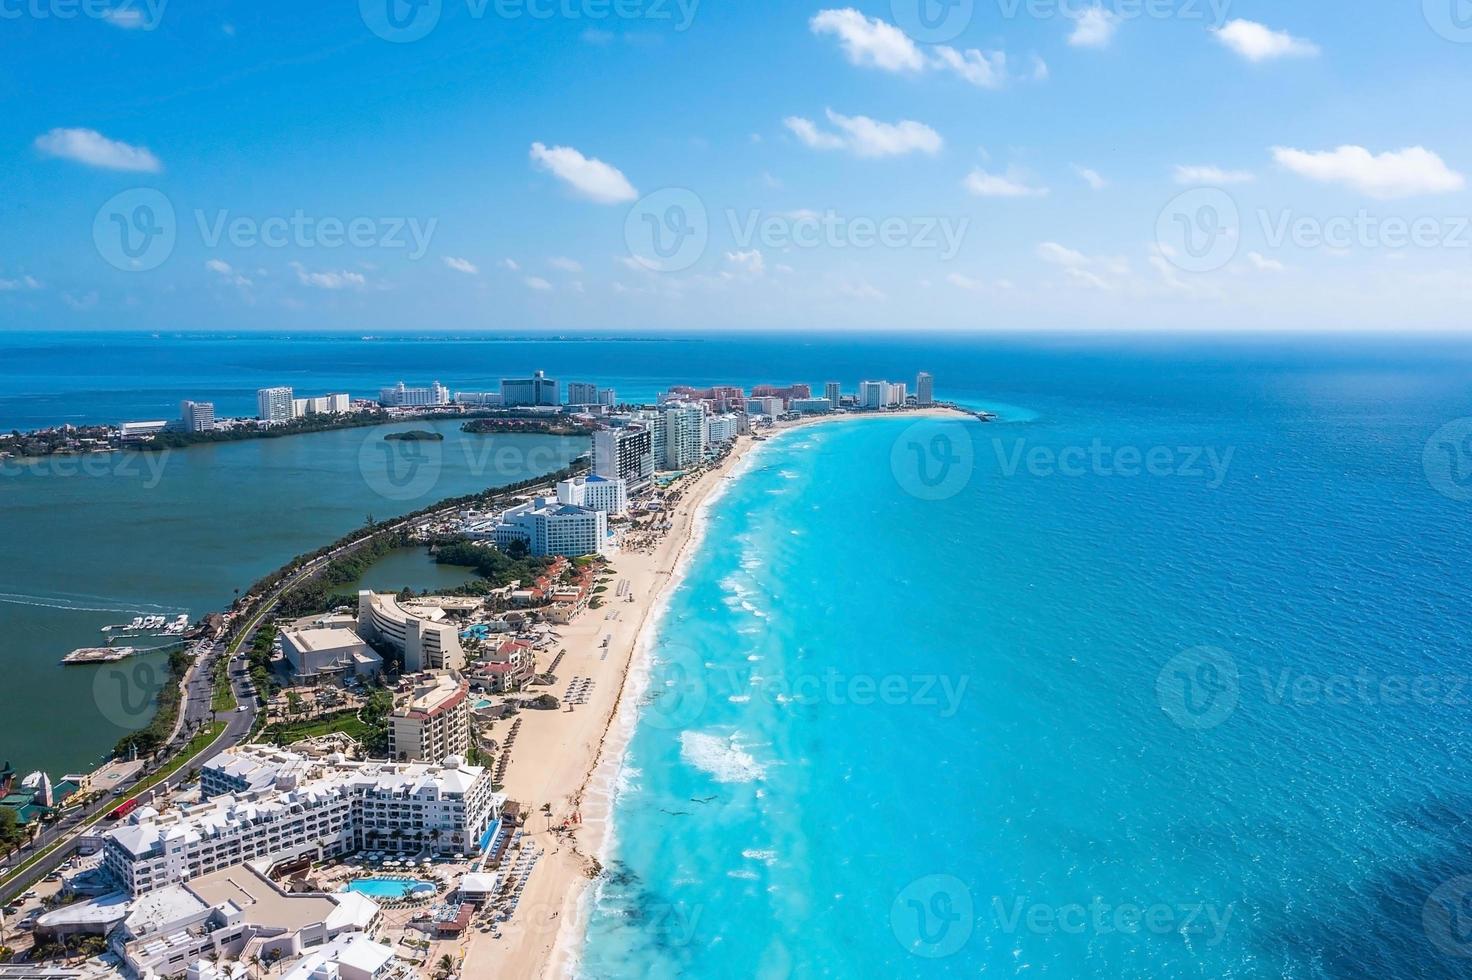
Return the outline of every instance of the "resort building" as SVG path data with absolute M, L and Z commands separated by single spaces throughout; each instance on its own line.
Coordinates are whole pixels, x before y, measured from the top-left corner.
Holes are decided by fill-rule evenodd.
M 827 398 L 835 409 L 842 405 L 842 387 L 840 382 L 830 381 L 825 383 L 824 389 L 825 393 L 823 397 Z
M 593 472 L 599 477 L 610 480 L 623 480 L 630 492 L 636 493 L 648 486 L 652 479 L 655 467 L 652 432 L 643 425 L 626 425 L 622 427 L 596 430 L 593 436 Z
M 212 797 L 197 805 L 183 805 L 162 815 L 148 806 L 127 816 L 127 824 L 102 834 L 103 866 L 135 897 L 249 862 L 337 856 L 368 847 L 407 850 L 461 851 L 474 846 L 498 820 L 506 797 L 492 792 L 490 775 L 484 768 L 468 766 L 460 756 L 449 756 L 440 764 L 347 761 L 338 755 L 314 761 L 295 754 L 254 748 L 230 750 L 205 765 L 200 782 L 214 788 L 240 778 L 237 771 L 244 767 L 258 783 L 274 772 L 271 783 L 251 791 Z M 225 775 L 206 775 L 222 767 L 236 771 Z M 242 766 L 240 756 L 257 757 Z
M 883 409 L 904 406 L 907 396 L 907 390 L 905 384 L 882 381 L 862 381 L 859 387 L 858 407 L 866 409 Z
M 318 627 L 314 628 L 284 630 L 281 634 L 282 651 L 292 670 L 293 683 L 314 684 L 324 681 L 342 681 L 350 677 L 372 678 L 382 670 L 382 658 L 351 628 Z
M 470 708 L 468 684 L 450 672 L 438 672 L 416 683 L 405 703 L 398 705 L 388 718 L 390 757 L 400 761 L 428 761 L 467 754 L 470 746 L 469 731 Z
M 313 415 L 343 414 L 351 411 L 351 397 L 344 393 L 304 398 L 294 398 L 292 404 L 293 418 L 302 418 Z
M 783 414 L 785 408 L 781 398 L 770 396 L 766 397 L 749 399 L 746 404 L 746 410 L 748 414 L 769 416 L 774 418 Z
M 451 402 L 450 391 L 436 380 L 428 387 L 408 387 L 401 380 L 396 386 L 380 389 L 379 405 L 392 408 L 448 406 Z
M 783 400 L 784 405 L 790 405 L 791 400 L 811 397 L 811 390 L 808 384 L 795 384 L 787 386 L 759 385 L 753 388 L 751 398 L 777 397 Z
M 503 379 L 501 383 L 501 392 L 504 405 L 509 407 L 518 406 L 556 406 L 560 404 L 558 382 L 545 376 L 544 372 L 538 370 L 531 378 L 519 379 Z
M 531 644 L 517 640 L 508 639 L 500 642 L 490 649 L 485 660 L 474 668 L 475 675 L 491 693 L 502 693 L 520 691 L 535 678 L 535 652 Z
M 667 452 L 667 425 L 663 408 L 657 409 L 641 409 L 634 413 L 633 420 L 644 426 L 650 432 L 651 440 L 650 446 L 653 466 L 656 470 L 663 469 Z
M 604 512 L 573 504 L 563 504 L 555 498 L 539 497 L 530 502 L 504 511 L 495 533 L 497 546 L 504 549 L 517 541 L 524 542 L 532 555 L 574 557 L 602 553 L 607 546 L 607 516 Z
M 701 406 L 689 404 L 678 404 L 665 407 L 664 413 L 666 428 L 665 468 L 669 470 L 681 470 L 697 466 L 704 460 L 706 445 L 705 409 Z
M 272 424 L 288 422 L 293 418 L 293 389 L 289 387 L 271 387 L 257 390 L 257 416 L 259 420 Z
M 556 497 L 560 503 L 584 507 L 612 516 L 624 515 L 628 507 L 628 494 L 627 485 L 623 479 L 608 479 L 596 475 L 585 478 L 579 477 L 556 484 Z
M 394 595 L 376 593 L 366 590 L 359 593 L 358 633 L 365 638 L 387 645 L 404 653 L 404 672 L 418 673 L 428 670 L 464 670 L 466 659 L 455 625 L 444 621 L 445 611 L 441 607 L 420 603 L 400 603 Z
M 383 916 L 376 902 L 355 893 L 288 893 L 251 866 L 241 864 L 157 890 L 131 902 L 125 918 L 110 938 L 110 946 L 134 976 L 179 976 L 202 958 L 244 960 L 289 960 L 310 951 L 310 959 L 317 962 L 348 953 L 363 955 L 364 964 L 376 963 L 379 957 L 358 945 L 365 941 L 382 951 L 388 949 L 368 940 L 367 933 L 378 928 Z M 211 975 L 201 970 L 197 975 L 203 978 Z
M 484 408 L 499 407 L 504 404 L 503 397 L 500 392 L 455 392 L 454 397 L 455 403 L 463 406 Z
M 182 426 L 187 432 L 204 432 L 214 430 L 216 422 L 215 405 L 211 402 L 198 402 L 190 400 L 185 400 L 180 403 L 180 414 Z
M 569 382 L 567 389 L 567 404 L 572 405 L 591 405 L 599 403 L 597 384 L 581 382 Z
M 794 399 L 791 404 L 791 410 L 800 414 L 820 414 L 831 412 L 837 405 L 828 398 L 808 398 L 806 399 Z
M 741 420 L 739 416 L 732 414 L 706 416 L 706 446 L 731 442 L 735 440 L 741 431 Z
M 934 402 L 933 377 L 929 372 L 920 372 L 917 377 L 916 388 L 916 405 L 923 407 L 933 406 Z

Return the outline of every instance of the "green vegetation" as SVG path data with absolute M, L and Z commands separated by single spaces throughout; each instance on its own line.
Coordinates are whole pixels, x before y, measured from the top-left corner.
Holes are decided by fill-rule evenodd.
M 295 618 L 323 612 L 340 605 L 357 603 L 356 596 L 335 593 L 337 588 L 356 582 L 378 561 L 395 550 L 409 545 L 408 536 L 402 532 L 382 534 L 372 538 L 349 554 L 334 558 L 309 580 L 289 590 L 282 596 L 278 608 L 281 615 Z
M 446 438 L 443 433 L 427 430 L 411 430 L 400 432 L 393 432 L 386 434 L 383 438 L 388 441 L 442 441 Z
M 192 759 L 211 745 L 225 730 L 227 726 L 222 722 L 216 722 L 202 728 L 192 737 L 183 750 L 164 766 L 144 780 L 135 785 L 129 792 L 129 798 L 134 797 L 170 777 Z M 106 812 L 109 812 L 125 801 L 121 798 L 115 805 L 108 807 Z
M 181 698 L 181 684 L 192 663 L 192 659 L 184 649 L 176 649 L 169 654 L 169 674 L 157 695 L 155 713 L 148 725 L 139 731 L 126 735 L 115 744 L 114 754 L 125 757 L 136 751 L 138 756 L 146 756 L 163 747 L 172 733 L 179 714 Z
M 272 695 L 274 683 L 270 676 L 270 663 L 277 632 L 276 628 L 268 624 L 260 627 L 255 633 L 251 649 L 247 656 L 248 670 L 259 701 L 263 703 Z
M 341 429 L 378 425 L 390 421 L 389 415 L 381 410 L 349 414 L 316 415 L 268 426 L 238 426 L 227 429 L 216 429 L 204 432 L 170 431 L 161 432 L 141 448 L 146 451 L 182 448 L 194 445 L 233 442 L 266 438 L 275 438 Z
M 26 842 L 29 838 L 29 830 L 20 824 L 16 811 L 8 807 L 0 807 L 0 854 L 8 854 Z
M 472 568 L 478 576 L 477 580 L 457 588 L 456 593 L 470 595 L 483 594 L 517 581 L 528 582 L 543 574 L 551 563 L 550 559 L 527 556 L 523 547 L 513 554 L 511 549 L 504 551 L 468 540 L 456 538 L 437 544 L 434 557 L 437 564 Z
M 261 733 L 264 740 L 283 746 L 300 740 L 338 733 L 343 733 L 364 744 L 375 742 L 376 729 L 359 718 L 356 711 L 350 710 L 309 720 L 279 723 L 268 727 Z
M 221 713 L 233 711 L 237 705 L 230 679 L 229 673 L 230 657 L 222 657 L 217 660 L 212 669 L 212 701 L 211 708 L 213 712 Z
M 565 436 L 590 434 L 596 429 L 596 425 L 570 419 L 525 413 L 511 413 L 499 415 L 481 417 L 461 424 L 462 431 L 472 434 L 502 434 L 509 433 L 558 435 Z

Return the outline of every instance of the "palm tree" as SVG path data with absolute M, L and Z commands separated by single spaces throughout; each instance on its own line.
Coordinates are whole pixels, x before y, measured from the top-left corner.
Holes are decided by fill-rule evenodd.
M 439 975 L 447 977 L 454 972 L 455 964 L 454 959 L 448 954 L 444 954 L 437 963 L 437 971 Z

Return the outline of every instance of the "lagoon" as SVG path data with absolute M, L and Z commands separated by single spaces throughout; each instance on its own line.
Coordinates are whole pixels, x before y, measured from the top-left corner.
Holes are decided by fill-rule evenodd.
M 0 472 L 0 535 L 6 557 L 0 563 L 0 655 L 6 675 L 0 690 L 0 761 L 12 760 L 23 772 L 42 767 L 54 775 L 91 768 L 122 734 L 145 724 L 152 710 L 149 698 L 163 677 L 163 654 L 134 658 L 117 668 L 59 666 L 58 660 L 73 648 L 101 642 L 100 627 L 147 613 L 199 615 L 228 606 L 238 591 L 300 554 L 334 540 L 365 521 L 403 514 L 447 498 L 515 482 L 561 468 L 589 449 L 585 438 L 530 435 L 467 435 L 455 421 L 422 422 L 194 447 L 159 454 L 121 453 L 83 460 L 55 457 L 23 465 L 8 462 Z M 386 442 L 385 431 L 430 427 L 445 434 L 444 442 Z M 443 569 L 436 582 L 459 572 Z

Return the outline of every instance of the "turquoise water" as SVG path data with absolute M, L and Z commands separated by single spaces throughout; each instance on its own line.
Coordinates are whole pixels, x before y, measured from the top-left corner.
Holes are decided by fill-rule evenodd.
M 1030 421 L 909 431 L 906 421 L 846 422 L 789 434 L 767 445 L 710 511 L 707 534 L 658 631 L 648 693 L 620 775 L 606 874 L 592 895 L 581 967 L 587 977 L 1099 976 L 1104 977 L 1466 977 L 1463 902 L 1472 889 L 1469 672 L 1472 529 L 1465 500 L 1435 467 L 1439 427 L 1472 407 L 1465 381 L 1387 363 L 1297 371 L 1182 361 L 1150 371 L 1113 361 L 1090 382 L 1076 363 L 1077 396 L 1041 398 Z
M 356 880 L 347 884 L 345 889 L 373 898 L 382 898 L 395 899 L 402 898 L 414 893 L 435 891 L 436 887 L 433 883 L 417 879 L 394 879 L 366 878 Z

